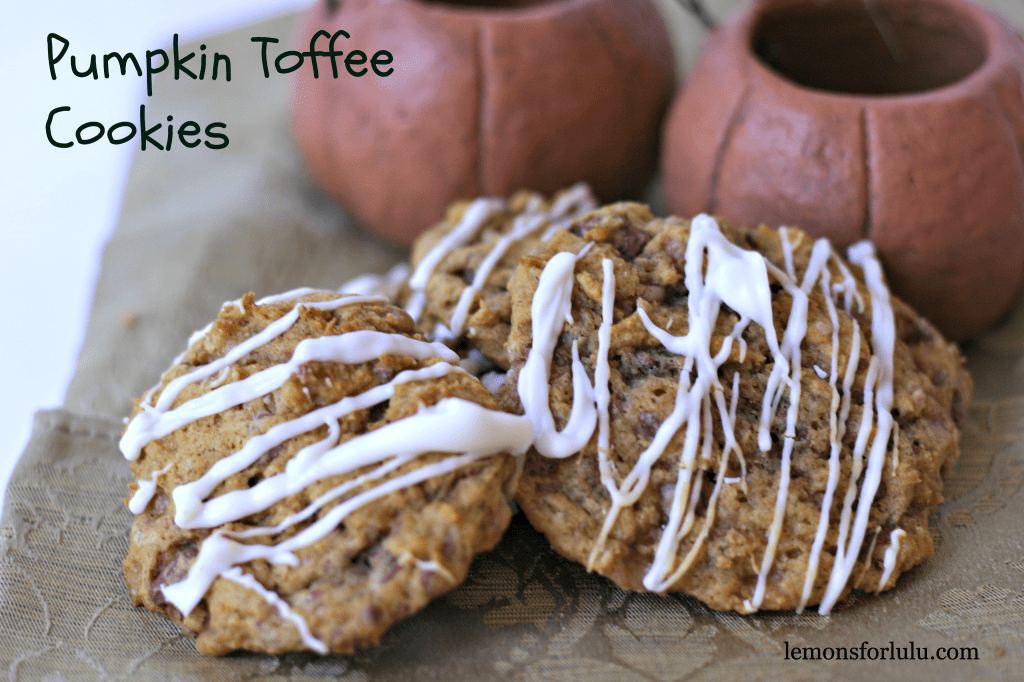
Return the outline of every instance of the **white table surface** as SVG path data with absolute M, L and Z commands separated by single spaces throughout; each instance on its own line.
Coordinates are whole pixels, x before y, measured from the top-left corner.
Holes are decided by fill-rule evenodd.
M 58 65 L 58 80 L 50 78 L 47 55 L 47 35 L 53 31 L 71 42 L 65 60 L 116 51 L 140 54 L 170 45 L 174 32 L 183 42 L 308 6 L 312 0 L 178 0 L 172 3 L 149 0 L 117 0 L 28 2 L 12 0 L 4 3 L 4 21 L 0 22 L 0 159 L 0 288 L 5 294 L 0 341 L 0 507 L 11 472 L 28 439 L 33 415 L 37 410 L 61 406 L 84 336 L 102 249 L 116 222 L 135 143 L 114 146 L 106 143 L 60 149 L 50 146 L 43 131 L 47 116 L 53 107 L 70 106 L 76 122 L 133 120 L 144 97 L 145 79 L 136 77 L 92 80 L 72 77 L 66 61 Z

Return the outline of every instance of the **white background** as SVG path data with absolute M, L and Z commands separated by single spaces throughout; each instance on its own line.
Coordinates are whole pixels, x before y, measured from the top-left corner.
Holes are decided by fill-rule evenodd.
M 112 51 L 141 53 L 169 45 L 174 33 L 186 41 L 308 6 L 313 0 L 94 0 L 47 0 L 43 2 L 4 2 L 0 31 L 0 290 L 3 294 L 0 328 L 0 510 L 10 473 L 29 436 L 32 416 L 37 410 L 61 406 L 84 336 L 102 248 L 115 225 L 135 145 L 99 143 L 59 150 L 48 143 L 43 129 L 50 109 L 71 105 L 75 121 L 131 121 L 144 97 L 145 79 L 133 76 L 102 78 L 102 55 Z M 49 74 L 46 36 L 53 31 L 71 43 L 53 81 Z M 100 80 L 70 76 L 70 55 L 78 55 L 80 71 L 93 53 L 100 56 Z

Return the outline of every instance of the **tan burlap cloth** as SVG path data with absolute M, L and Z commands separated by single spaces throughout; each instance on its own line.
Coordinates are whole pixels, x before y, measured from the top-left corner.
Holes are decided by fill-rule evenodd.
M 211 48 L 233 55 L 235 72 L 231 83 L 161 83 L 147 106 L 154 121 L 172 113 L 177 121 L 227 121 L 231 144 L 226 150 L 146 151 L 135 156 L 119 227 L 106 248 L 88 334 L 65 408 L 38 414 L 29 444 L 11 481 L 0 527 L 0 675 L 15 680 L 534 680 L 635 681 L 792 679 L 797 680 L 1024 679 L 1024 310 L 966 350 L 978 386 L 961 458 L 947 491 L 947 501 L 933 517 L 938 554 L 883 595 L 858 594 L 829 616 L 767 612 L 752 617 L 715 613 L 693 599 L 627 593 L 561 559 L 519 518 L 497 550 L 478 559 L 466 584 L 386 634 L 383 644 L 351 657 L 238 655 L 204 660 L 175 626 L 130 604 L 120 569 L 132 516 L 123 505 L 130 469 L 115 445 L 132 397 L 141 394 L 184 346 L 188 333 L 214 317 L 222 302 L 251 290 L 264 295 L 302 285 L 333 287 L 361 272 L 381 271 L 404 256 L 361 233 L 305 177 L 289 136 L 286 113 L 289 78 L 263 79 L 251 35 L 291 38 L 293 18 L 210 38 Z M 861 647 L 927 649 L 929 657 L 943 647 L 977 647 L 978 661 L 787 661 L 787 647 Z M 685 64 L 693 59 L 701 34 L 694 21 L 672 10 Z M 999 9 L 1024 25 L 1024 6 L 1006 3 Z M 736 2 L 709 3 L 719 17 Z

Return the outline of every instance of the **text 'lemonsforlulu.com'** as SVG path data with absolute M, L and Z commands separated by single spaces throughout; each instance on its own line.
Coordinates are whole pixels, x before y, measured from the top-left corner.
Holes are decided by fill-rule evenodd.
M 927 647 L 916 646 L 912 640 L 904 646 L 896 646 L 892 640 L 886 645 L 876 647 L 865 641 L 858 646 L 849 647 L 841 646 L 818 647 L 814 646 L 792 646 L 785 640 L 785 660 L 805 660 L 894 661 L 946 660 L 950 661 L 965 660 L 979 660 L 978 647 L 939 647 L 932 651 Z

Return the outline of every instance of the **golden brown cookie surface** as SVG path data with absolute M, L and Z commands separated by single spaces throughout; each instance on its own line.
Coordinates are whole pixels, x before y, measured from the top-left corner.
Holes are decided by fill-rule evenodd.
M 129 457 L 142 448 L 132 465 L 139 482 L 132 485 L 136 518 L 124 571 L 134 602 L 173 620 L 195 636 L 201 653 L 219 655 L 238 649 L 276 653 L 306 649 L 343 654 L 376 642 L 388 627 L 463 581 L 474 555 L 497 544 L 510 519 L 509 495 L 517 464 L 505 446 L 517 439 L 528 444 L 530 435 L 496 410 L 493 397 L 472 377 L 450 364 L 458 358 L 438 344 L 426 344 L 405 312 L 383 302 L 318 292 L 259 305 L 249 296 L 224 308 L 218 318 L 162 378 L 160 385 L 137 404 L 121 447 Z M 449 435 L 429 432 L 476 420 L 504 425 L 469 448 L 448 451 Z M 161 436 L 162 420 L 189 413 L 213 412 L 182 424 Z M 181 378 L 205 371 L 209 375 L 181 386 Z M 152 429 L 156 438 L 138 437 L 141 426 Z M 160 397 L 181 389 L 168 406 Z M 197 564 L 213 575 L 206 585 Z M 257 342 L 275 329 L 281 333 L 262 343 Z M 226 558 L 218 547 L 242 553 Z
M 798 230 L 741 232 L 725 226 L 700 254 L 700 271 L 686 273 L 692 223 L 678 219 L 658 220 L 637 203 L 602 207 L 552 240 L 545 251 L 524 258 L 510 283 L 512 314 L 508 351 L 511 367 L 501 398 L 510 408 L 524 408 L 522 376 L 541 340 L 533 316 L 548 307 L 534 301 L 549 265 L 566 253 L 582 254 L 571 271 L 571 320 L 558 328 L 551 356 L 549 402 L 555 431 L 568 430 L 575 393 L 572 368 L 574 342 L 591 386 L 600 363 L 606 259 L 615 280 L 608 343 L 608 443 L 604 465 L 598 451 L 600 425 L 586 432 L 579 454 L 530 452 L 516 498 L 533 525 L 546 534 L 559 553 L 588 565 L 628 590 L 683 591 L 723 610 L 786 609 L 841 599 L 854 587 L 871 591 L 892 587 L 895 577 L 933 554 L 927 519 L 941 499 L 942 484 L 958 455 L 959 434 L 971 388 L 958 351 L 900 301 L 891 298 L 891 314 L 879 289 L 867 286 L 861 270 L 829 254 L 808 279 L 805 275 L 815 258 L 816 243 Z M 753 309 L 749 268 L 765 260 L 764 298 L 770 303 L 771 334 L 755 321 L 741 321 Z M 707 324 L 707 341 L 683 349 L 683 337 L 701 338 L 695 324 Z M 705 295 L 715 287 L 729 292 L 736 309 Z M 790 320 L 806 301 L 805 327 Z M 885 318 L 892 323 L 891 342 L 886 342 Z
M 549 200 L 536 193 L 521 191 L 507 201 L 486 198 L 452 204 L 444 220 L 419 237 L 413 246 L 411 258 L 412 270 L 410 280 L 400 293 L 398 302 L 409 310 L 424 332 L 457 347 L 463 355 L 474 349 L 500 369 L 507 370 L 508 362 L 505 346 L 508 337 L 511 303 L 507 286 L 520 257 L 539 250 L 554 226 L 595 208 L 596 202 L 586 185 L 580 184 L 558 193 Z

